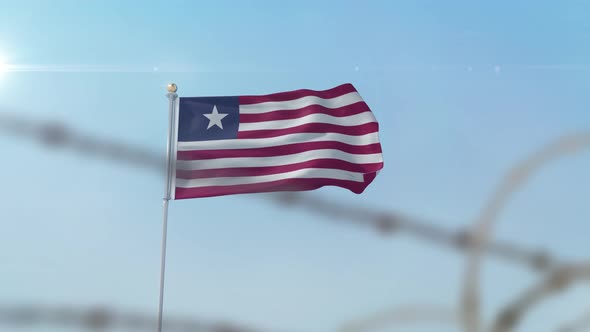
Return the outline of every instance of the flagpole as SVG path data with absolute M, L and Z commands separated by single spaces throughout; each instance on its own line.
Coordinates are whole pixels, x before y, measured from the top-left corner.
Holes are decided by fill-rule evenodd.
M 172 161 L 174 160 L 171 156 L 172 151 L 174 151 L 173 145 L 176 141 L 173 137 L 175 120 L 175 107 L 178 96 L 176 93 L 177 89 L 176 84 L 172 83 L 167 86 L 169 105 L 169 120 L 167 144 L 166 155 L 166 180 L 165 195 L 163 199 L 163 221 L 162 228 L 161 251 L 161 263 L 160 276 L 159 299 L 158 310 L 157 331 L 162 332 L 163 302 L 165 278 L 166 250 L 168 215 L 168 208 L 171 197 L 173 168 Z

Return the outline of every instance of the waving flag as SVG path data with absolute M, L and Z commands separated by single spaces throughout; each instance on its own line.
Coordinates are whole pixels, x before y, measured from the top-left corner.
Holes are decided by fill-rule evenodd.
M 346 84 L 324 91 L 301 90 L 256 96 L 208 97 L 181 97 L 178 102 L 176 167 L 174 181 L 174 199 L 181 199 L 262 192 L 313 190 L 325 186 L 339 186 L 359 194 L 369 185 L 383 166 L 382 152 L 378 134 L 378 124 L 372 112 L 352 84 Z

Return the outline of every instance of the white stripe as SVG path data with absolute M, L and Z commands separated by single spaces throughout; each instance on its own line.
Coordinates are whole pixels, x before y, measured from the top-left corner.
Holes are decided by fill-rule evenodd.
M 354 136 L 337 133 L 299 133 L 286 135 L 277 137 L 257 139 L 236 139 L 216 140 L 202 141 L 178 142 L 178 151 L 207 150 L 232 149 L 242 149 L 268 147 L 290 144 L 323 141 L 336 141 L 351 145 L 359 146 L 379 143 L 379 137 L 377 132 L 358 136 Z
M 269 112 L 279 110 L 292 110 L 301 108 L 312 105 L 320 105 L 330 109 L 346 106 L 363 100 L 357 92 L 351 92 L 334 98 L 326 99 L 315 96 L 307 96 L 287 101 L 275 102 L 265 102 L 256 104 L 240 105 L 239 110 L 240 114 L 256 114 Z
M 176 183 L 177 187 L 185 188 L 189 188 L 211 186 L 222 186 L 261 183 L 281 180 L 295 178 L 322 178 L 360 182 L 364 182 L 364 177 L 362 173 L 351 172 L 331 169 L 303 169 L 284 173 L 260 176 L 238 177 L 227 177 L 196 179 L 178 179 Z
M 338 117 L 320 113 L 312 114 L 296 119 L 280 120 L 258 122 L 254 123 L 240 123 L 239 126 L 238 132 L 257 130 L 270 130 L 290 128 L 310 123 L 320 123 L 344 126 L 351 126 L 360 125 L 373 122 L 377 122 L 372 112 L 368 111 L 363 113 L 342 117 Z
M 323 149 L 319 150 L 314 150 L 282 156 L 264 157 L 247 157 L 225 158 L 198 160 L 181 160 L 177 161 L 177 169 L 186 170 L 198 170 L 228 168 L 255 167 L 279 166 L 319 159 L 336 159 L 358 164 L 378 163 L 383 161 L 381 153 L 369 154 L 352 154 L 333 149 Z
M 178 133 L 179 111 L 180 108 L 179 103 L 180 98 L 176 97 L 174 108 L 174 122 L 172 130 L 173 130 L 173 136 L 174 142 L 172 154 L 171 158 L 173 158 L 172 165 L 171 193 L 171 199 L 174 200 L 175 198 L 175 192 L 177 192 L 173 189 L 177 187 L 175 183 L 176 179 L 176 173 L 177 169 L 173 166 L 177 163 L 178 139 Z

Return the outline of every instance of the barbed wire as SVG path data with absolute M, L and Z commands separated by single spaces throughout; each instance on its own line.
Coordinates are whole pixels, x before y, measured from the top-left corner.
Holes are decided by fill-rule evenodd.
M 590 279 L 589 265 L 575 265 L 556 258 L 547 250 L 532 250 L 510 243 L 490 240 L 494 224 L 502 208 L 514 192 L 520 188 L 537 169 L 553 159 L 590 147 L 590 133 L 581 133 L 560 138 L 511 169 L 501 182 L 472 226 L 468 228 L 453 230 L 433 222 L 395 212 L 332 202 L 304 193 L 279 193 L 264 196 L 281 205 L 294 208 L 302 208 L 307 212 L 371 229 L 383 235 L 406 234 L 429 243 L 454 249 L 467 254 L 467 261 L 458 311 L 434 306 L 394 308 L 345 324 L 342 331 L 367 331 L 374 328 L 395 325 L 401 322 L 434 321 L 450 323 L 455 322 L 466 332 L 479 332 L 481 328 L 479 289 L 479 272 L 483 253 L 528 267 L 544 276 L 541 283 L 527 290 L 518 298 L 501 309 L 490 327 L 493 332 L 511 332 L 523 316 L 536 304 L 558 290 L 582 279 Z M 11 114 L 0 113 L 0 131 L 14 135 L 32 138 L 50 147 L 63 147 L 89 155 L 109 158 L 116 162 L 125 162 L 163 172 L 164 161 L 162 156 L 142 147 L 125 144 L 119 141 L 94 137 L 82 134 L 62 123 L 49 121 L 35 121 Z M 581 326 L 590 325 L 590 319 L 582 319 L 561 328 L 559 332 L 574 331 Z M 206 332 L 253 331 L 241 329 L 219 330 L 197 330 Z M 88 317 L 88 313 L 78 312 L 77 319 Z M 111 318 L 110 322 L 118 321 Z
M 506 176 L 502 178 L 495 191 L 489 199 L 473 225 L 473 242 L 468 254 L 461 299 L 461 321 L 464 332 L 478 332 L 481 328 L 479 289 L 479 273 L 481 266 L 482 256 L 491 238 L 494 225 L 498 216 L 513 194 L 524 185 L 537 170 L 549 162 L 561 157 L 581 151 L 590 147 L 590 131 L 577 134 L 564 136 L 548 144 L 511 168 Z
M 116 162 L 139 166 L 152 169 L 159 172 L 163 175 L 165 174 L 165 161 L 161 153 L 154 153 L 152 150 L 130 144 L 123 143 L 119 140 L 101 138 L 89 135 L 75 129 L 62 122 L 56 121 L 44 121 L 28 119 L 22 116 L 8 113 L 0 113 L 0 130 L 6 134 L 32 139 L 42 144 L 47 147 L 68 149 L 72 152 L 88 156 L 100 157 Z
M 348 204 L 334 203 L 317 197 L 309 198 L 309 195 L 300 193 L 276 193 L 263 196 L 284 206 L 298 207 L 325 217 L 331 217 L 341 223 L 348 221 L 356 225 L 370 228 L 385 236 L 403 232 L 427 242 L 458 250 L 464 251 L 469 247 L 470 239 L 469 233 L 464 230 L 450 230 L 436 224 L 398 213 L 365 208 Z M 9 113 L 0 113 L 0 130 L 4 133 L 35 140 L 45 146 L 56 148 L 60 147 L 89 156 L 101 157 L 114 161 L 148 168 L 160 172 L 163 176 L 165 163 L 162 153 L 155 153 L 150 149 L 120 142 L 122 141 L 95 137 L 80 133 L 63 122 L 32 120 L 22 116 Z M 559 261 L 544 250 L 533 250 L 505 242 L 494 242 L 486 246 L 486 252 L 501 259 L 526 266 L 535 270 L 543 270 L 553 266 Z
M 51 326 L 62 328 L 82 328 L 95 331 L 103 331 L 115 328 L 133 331 L 154 331 L 156 326 L 156 320 L 153 315 L 131 312 L 121 312 L 104 306 L 85 308 L 66 306 L 55 306 L 47 307 L 36 305 L 10 306 L 0 305 L 0 322 L 5 325 L 18 326 L 33 326 L 43 324 L 44 327 Z M 222 321 L 211 322 L 186 318 L 173 318 L 167 317 L 163 322 L 166 331 L 183 332 L 258 332 L 271 331 L 245 327 L 233 323 Z
M 538 283 L 527 289 L 514 300 L 502 309 L 495 320 L 490 332 L 505 332 L 512 331 L 525 315 L 531 308 L 550 296 L 556 293 L 564 290 L 578 282 L 590 282 L 590 261 L 576 264 L 567 264 L 556 269 L 550 273 Z
M 482 254 L 490 251 L 490 240 L 493 223 L 504 205 L 512 194 L 539 168 L 548 162 L 562 156 L 580 151 L 586 148 L 590 148 L 590 133 L 581 133 L 562 137 L 546 146 L 511 169 L 501 181 L 497 191 L 492 196 L 482 212 L 480 217 L 474 224 L 474 231 L 466 232 L 467 240 L 464 247 L 468 254 L 467 266 L 459 308 L 460 325 L 466 332 L 476 332 L 481 330 L 479 307 L 479 275 L 478 271 L 481 264 Z M 579 264 L 565 263 L 555 263 L 541 271 L 549 274 L 540 285 L 535 285 L 514 301 L 503 308 L 492 323 L 491 332 L 505 332 L 512 331 L 518 322 L 532 307 L 550 294 L 562 289 L 580 279 L 590 279 L 590 263 Z M 351 323 L 354 332 L 369 331 L 377 327 L 390 326 L 399 322 L 398 312 L 394 310 L 383 313 L 378 313 L 370 317 Z M 427 310 L 423 312 L 425 322 L 430 320 L 432 315 Z M 345 211 L 341 211 L 342 215 L 347 215 Z M 325 209 L 324 204 L 319 205 Z
M 397 212 L 381 211 L 371 208 L 365 208 L 351 204 L 334 203 L 316 196 L 294 193 L 279 193 L 271 197 L 285 206 L 304 208 L 304 211 L 327 217 L 331 220 L 335 220 L 339 223 L 349 222 L 356 225 L 370 228 L 383 235 L 390 235 L 404 233 L 431 244 L 434 244 L 461 251 L 469 250 L 472 241 L 470 234 L 466 229 L 452 230 L 424 220 Z M 487 253 L 495 257 L 503 259 L 508 262 L 524 265 L 533 270 L 538 271 L 549 269 L 556 265 L 561 264 L 559 260 L 550 255 L 546 250 L 531 250 L 512 243 L 496 241 L 488 244 L 485 249 Z

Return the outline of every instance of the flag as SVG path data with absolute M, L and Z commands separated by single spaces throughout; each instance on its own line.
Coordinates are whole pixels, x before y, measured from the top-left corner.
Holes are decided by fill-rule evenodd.
M 357 194 L 362 193 L 383 166 L 382 152 L 378 134 L 379 126 L 372 112 L 352 84 L 345 84 L 325 91 L 301 90 L 254 96 L 200 97 L 179 97 L 178 102 L 178 113 L 176 119 L 176 159 L 173 179 L 174 199 L 181 199 L 264 192 L 313 190 L 325 186 L 335 186 L 345 188 Z

